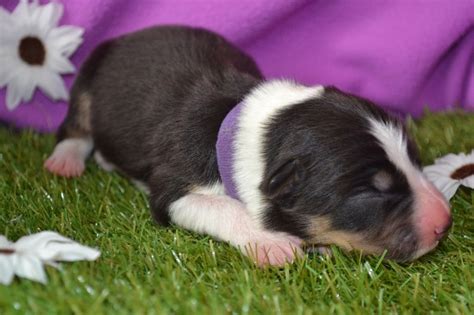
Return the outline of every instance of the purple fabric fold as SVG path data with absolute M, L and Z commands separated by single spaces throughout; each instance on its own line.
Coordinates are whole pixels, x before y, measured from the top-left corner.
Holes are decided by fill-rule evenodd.
M 322 1 L 306 0 L 192 0 L 135 0 L 62 0 L 66 11 L 60 23 L 85 27 L 84 43 L 72 57 L 72 61 L 78 68 L 86 57 L 99 42 L 118 35 L 153 25 L 168 24 L 181 24 L 204 27 L 220 33 L 253 56 L 268 78 L 282 77 L 294 79 L 305 84 L 334 85 L 344 90 L 370 99 L 392 111 L 419 116 L 425 106 L 435 111 L 459 107 L 468 110 L 474 110 L 474 0 L 443 0 L 433 1 L 411 0 L 378 1 L 372 0 Z M 67 109 L 66 102 L 53 102 L 37 90 L 31 102 L 22 104 L 11 113 L 5 108 L 5 88 L 0 90 L 0 119 L 21 127 L 32 127 L 42 131 L 54 131 L 63 119 Z M 17 4 L 18 0 L 0 0 L 0 5 L 11 11 Z M 65 76 L 67 88 L 71 86 L 74 75 Z
M 235 144 L 236 136 L 238 129 L 238 124 L 241 111 L 245 103 L 240 102 L 227 114 L 219 129 L 216 145 L 216 153 L 219 173 L 227 195 L 235 199 L 240 200 L 234 176 L 235 171 L 234 170 Z

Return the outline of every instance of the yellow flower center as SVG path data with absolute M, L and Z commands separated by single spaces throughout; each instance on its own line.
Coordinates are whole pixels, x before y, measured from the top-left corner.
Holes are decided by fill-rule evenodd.
M 474 175 L 474 163 L 472 164 L 467 164 L 457 169 L 451 174 L 451 178 L 456 180 L 460 180 L 468 177 L 472 175 Z
M 45 48 L 41 40 L 36 37 L 27 36 L 21 40 L 19 46 L 18 51 L 19 49 L 19 54 L 22 60 L 31 65 L 42 65 L 44 62 L 46 54 Z
M 0 248 L 0 254 L 10 255 L 14 253 L 14 250 L 12 249 L 4 249 Z

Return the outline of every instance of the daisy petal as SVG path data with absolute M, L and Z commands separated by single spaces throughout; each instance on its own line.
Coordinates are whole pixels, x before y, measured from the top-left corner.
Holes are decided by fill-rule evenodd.
M 59 241 L 63 241 L 67 242 L 71 240 L 55 232 L 49 231 L 44 231 L 34 234 L 24 236 L 17 240 L 15 247 L 17 251 L 22 252 L 28 252 L 37 250 L 43 248 L 46 244 L 52 240 Z
M 44 33 L 46 33 L 54 27 L 56 26 L 59 20 L 63 13 L 63 9 L 62 5 L 58 3 L 51 2 L 46 4 L 34 11 L 38 13 L 36 24 L 41 28 Z
M 461 184 L 464 186 L 468 187 L 472 189 L 474 189 L 474 175 L 467 177 L 462 180 L 461 179 Z
M 54 5 L 52 17 L 51 15 L 51 27 L 57 26 L 63 14 L 63 6 L 61 3 L 53 2 L 51 3 Z
M 23 102 L 28 102 L 32 99 L 33 93 L 36 87 L 36 83 L 30 78 L 23 80 L 23 99 L 22 97 Z
M 423 170 L 424 173 L 443 174 L 448 175 L 452 172 L 453 168 L 454 167 L 449 165 L 443 164 L 434 164 L 436 165 L 432 165 L 424 167 Z
M 44 30 L 46 29 L 42 26 L 43 22 L 40 18 L 42 9 L 30 9 L 29 11 L 30 13 L 28 17 L 29 23 L 27 24 L 31 26 L 34 25 L 35 27 L 35 34 L 40 33 L 44 35 L 45 34 Z
M 24 67 L 20 67 L 13 75 L 10 80 L 8 87 L 7 94 L 7 108 L 11 110 L 17 106 L 13 104 L 8 102 L 8 96 L 11 88 L 12 93 L 19 93 L 11 96 L 14 101 L 14 97 L 20 96 L 20 100 L 27 101 L 31 100 L 33 92 L 36 84 L 33 73 L 29 73 L 29 69 Z M 8 107 L 9 105 L 14 107 Z
M 462 155 L 464 154 L 458 155 L 456 155 L 452 153 L 442 157 L 435 160 L 435 164 L 444 165 L 449 167 L 453 167 L 458 166 L 458 165 L 463 163 L 463 160 Z
M 442 181 L 435 181 L 434 184 L 440 191 L 445 197 L 448 201 L 449 200 L 453 197 L 460 185 L 461 184 L 457 181 L 446 181 L 440 180 Z
M 41 18 L 44 22 L 42 23 L 47 23 L 47 28 L 50 29 L 57 25 L 57 24 L 63 13 L 63 8 L 62 4 L 53 2 L 51 2 L 41 7 Z
M 450 200 L 460 185 L 460 182 L 452 179 L 449 175 L 450 175 L 451 171 L 445 172 L 439 171 L 437 165 L 433 165 L 424 168 L 423 171 L 427 179 L 444 195 L 447 200 Z
M 29 13 L 28 2 L 28 0 L 20 0 L 18 5 L 17 6 L 11 14 L 11 15 L 14 19 L 19 18 L 28 17 Z
M 0 37 L 0 47 L 2 51 L 3 54 L 8 53 L 12 54 L 17 55 L 17 46 L 19 42 L 21 35 L 15 28 L 9 27 L 4 27 L 4 26 L 0 24 L 0 28 L 3 32 Z
M 66 261 L 89 260 L 95 260 L 100 256 L 100 252 L 98 250 L 85 246 L 79 244 L 73 241 L 67 243 L 51 241 L 45 247 L 40 254 L 41 259 L 45 261 Z
M 68 100 L 68 93 L 64 83 L 60 76 L 56 73 L 45 71 L 43 74 L 42 79 L 38 81 L 38 85 L 42 90 L 47 95 L 54 100 Z
M 12 244 L 5 236 L 1 235 L 0 236 L 0 248 L 9 248 Z
M 48 57 L 48 59 L 47 63 L 49 68 L 55 72 L 63 74 L 71 73 L 75 73 L 75 68 L 73 64 L 65 57 L 57 54 L 55 53 L 50 53 Z
M 16 84 L 16 80 L 12 78 L 12 80 L 8 83 L 7 88 L 7 92 L 6 103 L 7 109 L 11 111 L 15 109 L 19 104 L 23 96 L 22 97 L 22 92 L 18 85 Z
M 9 20 L 10 16 L 10 12 L 5 9 L 2 7 L 0 7 L 0 22 L 7 20 Z
M 48 43 L 54 43 L 55 47 L 60 51 L 60 53 L 67 57 L 71 55 L 83 41 L 82 37 L 84 30 L 78 27 L 70 26 L 60 26 L 62 27 L 55 28 L 50 32 L 47 39 Z
M 92 248 L 78 244 L 78 243 L 55 232 L 49 231 L 45 231 L 39 233 L 23 237 L 16 242 L 15 246 L 17 251 L 33 253 L 43 261 L 47 262 L 62 261 L 89 260 L 94 260 L 98 258 L 100 254 L 100 252 Z
M 55 268 L 58 269 L 60 269 L 60 264 L 54 261 L 43 261 L 44 264 Z
M 6 85 L 11 79 L 14 73 L 14 70 L 11 64 L 10 63 L 6 63 L 4 66 L 3 64 L 1 68 L 0 66 L 0 88 Z
M 11 22 L 10 17 L 10 13 L 6 10 L 1 7 L 0 8 L 0 26 L 5 25 L 5 26 L 10 24 Z
M 470 165 L 474 164 L 474 150 L 469 154 L 462 153 L 456 154 L 451 153 L 437 159 L 433 165 L 427 166 L 423 169 L 423 172 L 426 176 L 445 196 L 448 200 L 453 196 L 460 185 L 463 185 L 474 189 L 474 175 L 472 175 Z
M 14 271 L 17 276 L 25 278 L 45 284 L 47 281 L 46 275 L 44 270 L 43 265 L 40 259 L 31 255 L 14 255 L 12 261 L 14 267 Z
M 14 273 L 13 266 L 11 261 L 11 257 L 7 256 L 9 255 L 4 255 L 0 254 L 0 284 L 7 285 L 11 284 L 12 281 L 14 277 Z

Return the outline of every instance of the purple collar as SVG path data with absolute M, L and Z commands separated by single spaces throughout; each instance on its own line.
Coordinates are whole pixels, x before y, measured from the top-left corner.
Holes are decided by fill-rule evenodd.
M 235 199 L 240 200 L 238 193 L 234 176 L 235 174 L 234 166 L 235 146 L 236 135 L 238 127 L 238 122 L 244 103 L 240 102 L 227 114 L 219 129 L 216 145 L 217 160 L 219 173 L 226 192 L 229 196 Z

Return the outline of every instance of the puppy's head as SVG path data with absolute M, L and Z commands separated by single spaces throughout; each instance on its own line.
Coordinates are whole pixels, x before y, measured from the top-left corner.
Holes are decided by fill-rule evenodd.
M 309 243 L 322 244 L 336 244 L 347 250 L 359 250 L 371 254 L 380 254 L 387 250 L 387 257 L 401 261 L 412 260 L 435 248 L 452 224 L 449 206 L 438 190 L 423 177 L 414 145 L 400 122 L 366 100 L 346 94 L 333 88 L 326 88 L 316 97 L 310 97 L 280 110 L 266 123 L 262 153 L 265 165 L 260 188 L 266 209 L 260 214 L 267 228 L 284 231 L 301 237 Z

